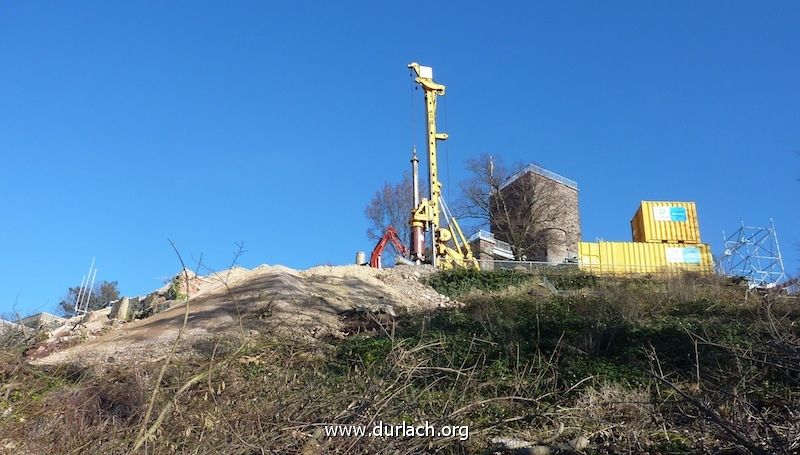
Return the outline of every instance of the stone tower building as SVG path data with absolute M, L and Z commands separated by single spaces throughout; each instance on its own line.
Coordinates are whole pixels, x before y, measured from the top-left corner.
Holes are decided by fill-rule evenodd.
M 523 255 L 526 260 L 558 263 L 574 260 L 577 256 L 578 246 L 581 236 L 578 203 L 578 183 L 535 165 L 531 164 L 509 178 L 491 198 L 491 231 L 496 239 L 510 244 L 519 260 Z

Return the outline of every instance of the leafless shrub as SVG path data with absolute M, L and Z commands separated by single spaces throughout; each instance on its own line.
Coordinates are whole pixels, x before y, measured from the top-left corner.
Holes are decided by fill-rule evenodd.
M 660 389 L 659 397 L 674 396 L 678 400 L 670 400 L 672 421 L 681 416 L 699 430 L 710 433 L 710 440 L 723 441 L 728 440 L 754 454 L 779 453 L 793 453 L 800 448 L 800 425 L 797 418 L 800 414 L 800 347 L 796 318 L 785 315 L 779 319 L 774 316 L 770 298 L 750 302 L 751 319 L 745 338 L 730 340 L 718 340 L 706 332 L 686 329 L 686 333 L 694 343 L 696 355 L 696 373 L 693 381 L 687 381 L 662 369 L 656 351 L 650 351 L 654 364 L 651 374 L 667 389 Z M 699 367 L 700 352 L 716 361 L 718 367 L 712 369 Z
M 146 401 L 147 390 L 144 379 L 136 370 L 114 375 L 99 377 L 85 378 L 78 383 L 47 394 L 37 413 L 33 415 L 31 424 L 26 427 L 26 437 L 39 444 L 55 447 L 78 447 L 82 444 L 107 441 L 117 432 L 127 433 L 126 429 L 138 419 Z
M 599 385 L 592 386 L 583 391 L 576 403 L 585 433 L 598 436 L 606 441 L 610 440 L 618 444 L 624 445 L 646 437 L 644 433 L 652 426 L 655 412 L 651 399 L 650 391 L 645 389 L 632 389 L 609 383 L 604 383 Z M 628 448 L 635 450 L 634 446 Z

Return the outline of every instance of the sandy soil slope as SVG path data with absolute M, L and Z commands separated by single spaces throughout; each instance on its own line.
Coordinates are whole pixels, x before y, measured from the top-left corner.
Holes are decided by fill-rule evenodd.
M 354 311 L 365 311 L 392 316 L 401 312 L 429 311 L 458 304 L 420 282 L 421 276 L 430 273 L 430 269 L 403 266 L 384 270 L 358 266 L 323 266 L 301 271 L 281 266 L 263 265 L 253 269 L 236 268 L 206 276 L 192 277 L 187 328 L 181 341 L 189 344 L 209 337 L 270 332 L 305 339 L 346 336 L 342 315 Z M 107 332 L 89 341 L 54 352 L 31 362 L 38 364 L 58 364 L 68 362 L 87 364 L 116 363 L 133 359 L 145 361 L 158 359 L 164 355 L 176 338 L 184 318 L 185 306 L 180 302 L 167 310 L 145 319 L 107 328 Z

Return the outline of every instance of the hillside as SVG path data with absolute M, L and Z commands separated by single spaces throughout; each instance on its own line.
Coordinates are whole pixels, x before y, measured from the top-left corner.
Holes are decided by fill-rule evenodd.
M 236 270 L 205 277 L 188 277 L 188 303 L 176 300 L 168 310 L 121 326 L 110 324 L 91 340 L 65 345 L 30 362 L 31 342 L 6 340 L 0 370 L 0 452 L 11 453 L 531 453 L 792 453 L 800 449 L 800 350 L 797 301 L 782 296 L 753 294 L 738 284 L 715 277 L 686 275 L 668 278 L 601 278 L 577 272 L 547 272 L 546 276 L 516 272 L 453 272 L 432 274 L 404 267 L 383 271 L 354 267 L 327 267 L 298 272 L 278 266 Z M 353 426 L 398 425 L 428 425 L 447 434 L 383 437 L 330 434 Z M 176 344 L 185 316 L 187 324 Z
M 281 266 L 262 265 L 251 270 L 239 267 L 199 277 L 190 272 L 177 274 L 173 282 L 153 294 L 164 295 L 171 292 L 190 296 L 188 310 L 180 298 L 165 302 L 169 309 L 114 329 L 106 318 L 108 311 L 97 315 L 105 324 L 94 325 L 102 329 L 99 336 L 88 341 L 38 358 L 32 362 L 40 365 L 74 363 L 89 365 L 135 361 L 141 358 L 152 359 L 166 355 L 187 317 L 186 331 L 181 335 L 181 343 L 186 346 L 213 338 L 275 334 L 295 340 L 308 341 L 324 338 L 344 338 L 348 330 L 343 324 L 343 315 L 354 312 L 395 315 L 402 312 L 428 310 L 457 305 L 450 299 L 419 283 L 418 277 L 433 271 L 425 267 L 415 271 L 403 269 L 381 271 L 365 267 L 351 266 L 323 266 L 301 271 Z M 75 326 L 79 319 L 70 321 L 67 326 Z

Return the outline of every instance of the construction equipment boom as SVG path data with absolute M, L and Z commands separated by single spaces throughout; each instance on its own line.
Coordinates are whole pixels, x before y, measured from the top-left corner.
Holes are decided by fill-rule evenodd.
M 448 139 L 448 134 L 436 130 L 437 96 L 445 96 L 445 85 L 434 82 L 432 68 L 413 62 L 408 65 L 416 74 L 415 81 L 423 88 L 425 100 L 429 181 L 429 198 L 419 198 L 418 161 L 415 151 L 411 160 L 414 192 L 414 206 L 410 221 L 411 229 L 411 259 L 417 263 L 429 262 L 436 267 L 443 269 L 458 267 L 480 269 L 478 261 L 474 258 L 470 246 L 456 220 L 449 211 L 442 195 L 442 184 L 438 178 L 437 157 L 437 142 Z M 425 232 L 431 232 L 431 255 L 429 259 L 425 256 Z M 441 226 L 442 215 L 447 223 L 446 227 Z
M 381 256 L 388 243 L 391 242 L 394 246 L 398 254 L 402 257 L 406 257 L 408 254 L 405 245 L 400 241 L 398 233 L 393 226 L 389 226 L 382 237 L 378 242 L 371 253 L 370 262 L 370 266 L 378 269 L 382 268 L 382 263 Z

